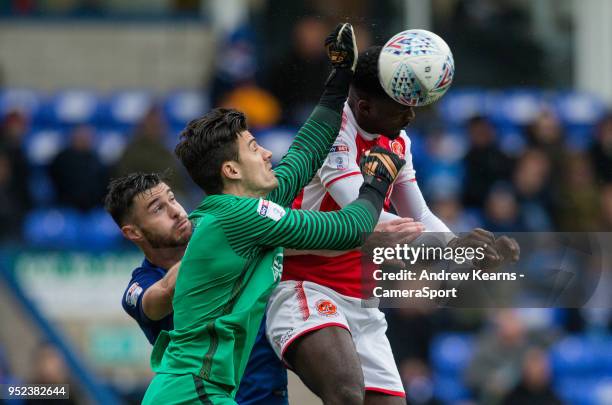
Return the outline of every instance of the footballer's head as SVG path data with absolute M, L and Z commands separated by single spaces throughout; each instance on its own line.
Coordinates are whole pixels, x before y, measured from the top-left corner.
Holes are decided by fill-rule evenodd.
M 173 192 L 159 174 L 153 173 L 133 173 L 123 177 L 115 179 L 110 182 L 105 200 L 105 208 L 120 228 L 124 236 L 141 247 L 162 248 L 176 248 L 187 245 L 192 233 L 192 224 L 188 219 L 186 211 L 176 199 Z
M 277 187 L 278 183 L 271 162 L 272 153 L 258 144 L 254 136 L 249 132 L 244 114 L 234 109 L 217 108 L 198 119 L 191 121 L 180 135 L 180 140 L 175 149 L 175 153 L 187 170 L 193 181 L 208 194 L 219 194 L 223 193 L 256 197 L 262 197 Z
M 411 123 L 415 115 L 413 108 L 398 103 L 389 97 L 381 86 L 378 76 L 378 61 L 382 47 L 378 46 L 373 46 L 360 53 L 358 60 L 354 77 L 349 95 L 349 104 L 359 126 L 364 130 L 370 133 L 383 135 L 392 139 L 398 137 L 401 130 Z

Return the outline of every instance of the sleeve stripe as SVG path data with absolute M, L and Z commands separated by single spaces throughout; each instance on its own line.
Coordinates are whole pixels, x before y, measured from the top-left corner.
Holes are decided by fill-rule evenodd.
M 342 175 L 331 180 L 324 185 L 325 188 L 327 188 L 337 181 L 342 179 L 345 178 L 361 174 L 361 172 L 350 172 Z M 416 179 L 413 180 L 416 181 Z

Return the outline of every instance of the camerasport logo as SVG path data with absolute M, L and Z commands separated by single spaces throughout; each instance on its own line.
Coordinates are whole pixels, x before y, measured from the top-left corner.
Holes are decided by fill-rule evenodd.
M 324 315 L 329 317 L 338 315 L 337 311 L 337 307 L 334 303 L 329 300 L 324 299 L 316 302 L 316 307 L 319 314 Z

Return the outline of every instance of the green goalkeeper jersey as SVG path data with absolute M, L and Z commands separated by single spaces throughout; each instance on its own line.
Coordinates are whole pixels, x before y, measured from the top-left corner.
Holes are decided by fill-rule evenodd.
M 309 182 L 323 162 L 338 133 L 341 116 L 332 110 L 319 106 L 300 130 L 288 152 L 275 170 L 279 187 L 262 199 L 224 195 L 209 195 L 190 216 L 195 228 L 182 262 L 176 285 L 173 303 L 174 311 L 174 330 L 160 336 L 153 349 L 152 360 L 153 370 L 158 373 L 191 374 L 223 387 L 233 395 L 238 387 L 264 314 L 268 298 L 282 276 L 283 248 L 347 250 L 360 245 L 363 233 L 373 231 L 379 214 L 371 203 L 359 199 L 338 212 L 325 212 L 293 210 L 287 208 L 302 188 Z

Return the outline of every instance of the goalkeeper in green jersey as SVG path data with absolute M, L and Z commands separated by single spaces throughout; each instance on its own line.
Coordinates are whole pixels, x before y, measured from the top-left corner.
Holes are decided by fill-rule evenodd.
M 276 169 L 272 170 L 271 153 L 259 145 L 247 128 L 244 115 L 236 110 L 217 109 L 190 123 L 182 133 L 175 151 L 192 178 L 208 195 L 190 217 L 194 225 L 194 230 L 183 259 L 174 294 L 174 330 L 160 333 L 153 350 L 151 364 L 157 374 L 146 392 L 143 404 L 172 404 L 181 403 L 232 404 L 264 313 L 268 298 L 280 279 L 282 270 L 283 248 L 344 250 L 354 248 L 363 243 L 364 233 L 372 231 L 376 225 L 387 191 L 405 162 L 386 150 L 372 149 L 360 163 L 365 180 L 357 200 L 337 212 L 300 211 L 287 208 L 302 188 L 310 181 L 325 159 L 340 129 L 342 108 L 347 95 L 357 56 L 354 34 L 350 24 L 340 24 L 327 39 L 326 45 L 333 69 L 319 103 L 296 137 L 288 152 Z

